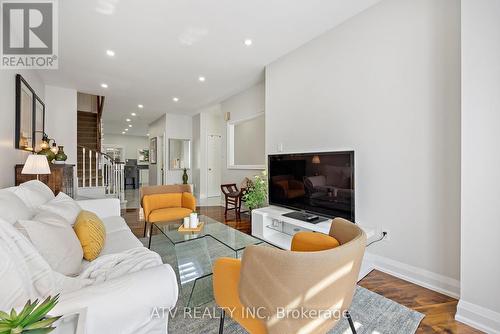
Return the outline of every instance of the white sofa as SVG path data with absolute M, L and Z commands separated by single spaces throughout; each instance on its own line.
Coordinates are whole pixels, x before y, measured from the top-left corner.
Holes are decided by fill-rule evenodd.
M 86 333 L 167 333 L 167 327 L 168 317 L 152 317 L 153 311 L 156 307 L 169 309 L 175 306 L 178 296 L 178 287 L 175 273 L 170 265 L 164 264 L 137 272 L 123 275 L 123 276 L 61 295 L 59 303 L 54 310 L 54 314 L 67 314 L 82 309 L 86 309 L 86 322 L 85 327 Z M 102 219 L 106 229 L 106 238 L 105 245 L 100 256 L 117 253 L 138 247 L 143 247 L 142 243 L 135 237 L 126 223 L 120 216 L 120 204 L 118 199 L 98 199 L 94 200 L 77 201 L 83 210 L 92 211 Z M 32 203 L 26 203 L 26 208 L 19 207 L 19 201 L 14 201 L 11 194 L 16 192 L 16 188 L 0 189 L 0 219 L 5 222 L 15 224 L 17 220 L 26 218 L 33 214 Z M 40 194 L 33 200 L 40 202 L 44 195 Z M 83 259 L 82 270 L 87 265 Z M 2 300 L 2 292 L 0 288 L 0 300 Z M 11 307 L 18 307 L 23 305 L 11 305 Z M 0 268 L 0 277 L 2 273 Z

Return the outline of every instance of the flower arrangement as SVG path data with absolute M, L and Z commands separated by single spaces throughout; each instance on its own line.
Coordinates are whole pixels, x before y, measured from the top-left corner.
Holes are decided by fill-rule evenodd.
M 8 315 L 8 313 L 0 311 L 0 334 L 19 334 L 23 333 L 28 334 L 45 334 L 50 332 L 56 328 L 51 326 L 61 317 L 47 317 L 48 312 L 54 308 L 58 301 L 59 295 L 58 295 L 53 298 L 50 296 L 38 306 L 39 302 L 37 299 L 32 303 L 30 299 L 25 305 L 23 309 L 18 313 L 13 308 Z
M 264 170 L 261 175 L 256 175 L 250 183 L 249 181 L 249 186 L 246 191 L 242 198 L 246 206 L 251 210 L 262 207 L 267 204 L 267 190 L 268 192 L 267 174 Z

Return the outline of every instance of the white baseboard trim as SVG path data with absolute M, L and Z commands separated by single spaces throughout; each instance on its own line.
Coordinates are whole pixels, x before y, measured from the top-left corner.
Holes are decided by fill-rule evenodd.
M 363 260 L 372 264 L 373 268 L 399 278 L 440 293 L 457 299 L 460 297 L 460 283 L 458 280 L 445 276 L 431 272 L 427 270 L 406 264 L 381 256 L 369 253 L 365 253 L 365 259 Z
M 455 318 L 458 321 L 490 334 L 500 334 L 500 313 L 491 310 L 463 300 L 461 299 L 458 304 L 457 308 L 457 312 Z

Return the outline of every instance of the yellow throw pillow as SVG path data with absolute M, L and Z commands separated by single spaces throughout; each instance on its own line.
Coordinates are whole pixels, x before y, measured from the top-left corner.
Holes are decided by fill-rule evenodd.
M 91 261 L 95 260 L 101 252 L 104 246 L 106 234 L 104 224 L 94 213 L 87 211 L 81 211 L 77 218 L 76 222 L 74 226 L 74 230 L 82 246 L 84 259 Z

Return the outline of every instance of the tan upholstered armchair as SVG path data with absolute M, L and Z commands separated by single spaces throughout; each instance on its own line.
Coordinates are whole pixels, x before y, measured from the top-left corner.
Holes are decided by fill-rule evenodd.
M 165 222 L 178 220 L 188 216 L 196 210 L 196 202 L 195 197 L 191 194 L 191 189 L 189 185 L 161 185 L 159 186 L 154 186 L 142 187 L 140 191 L 141 195 L 141 204 L 144 210 L 145 225 L 144 228 L 144 238 L 146 235 L 147 224 L 150 224 L 158 222 Z
M 228 314 L 251 334 L 280 334 L 285 333 L 322 334 L 334 327 L 344 314 L 347 318 L 354 334 L 355 329 L 348 311 L 354 294 L 366 243 L 366 235 L 358 226 L 344 219 L 336 218 L 331 225 L 330 236 L 309 232 L 303 232 L 295 236 L 292 245 L 292 252 L 261 246 L 250 246 L 245 250 L 242 261 L 228 258 L 219 259 L 214 263 L 213 279 L 215 300 L 222 309 L 230 310 Z M 282 316 L 299 310 L 311 311 L 307 317 Z M 224 315 L 223 311 L 219 333 L 223 332 Z M 308 244 L 311 250 L 307 252 Z

